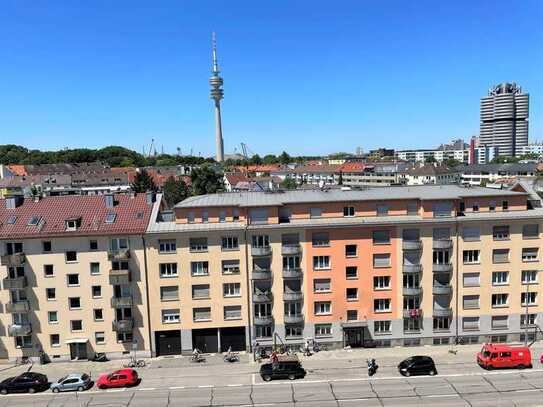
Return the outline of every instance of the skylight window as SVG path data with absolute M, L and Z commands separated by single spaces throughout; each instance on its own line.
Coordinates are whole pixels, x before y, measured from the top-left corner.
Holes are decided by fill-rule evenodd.
M 39 223 L 41 219 L 41 217 L 39 216 L 32 216 L 28 222 L 28 225 L 31 226 L 37 226 Z
M 136 219 L 143 219 L 144 215 L 144 213 L 142 212 L 138 212 L 136 215 Z
M 16 223 L 17 217 L 15 216 L 10 216 L 7 221 L 7 224 L 12 225 Z
M 114 223 L 116 218 L 116 214 L 114 213 L 108 213 L 106 216 L 106 223 L 110 224 Z

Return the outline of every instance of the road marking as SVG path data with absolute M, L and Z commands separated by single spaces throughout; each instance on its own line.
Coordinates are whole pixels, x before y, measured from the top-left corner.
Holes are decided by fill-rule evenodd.
M 256 375 L 254 372 L 252 375 L 252 384 L 254 385 L 256 382 Z
M 514 392 L 518 393 L 533 392 L 538 392 L 541 390 L 539 389 L 523 389 L 519 390 L 515 390 Z
M 227 387 L 239 387 L 243 386 L 243 384 L 228 384 Z
M 183 386 L 172 386 L 174 387 L 169 387 L 170 390 L 184 389 L 187 387 Z
M 340 402 L 357 401 L 364 401 L 375 400 L 375 398 L 371 399 L 372 398 L 352 398 L 348 399 L 338 399 L 336 400 Z
M 196 387 L 200 388 L 211 388 L 216 386 L 213 385 L 200 385 Z
M 121 388 L 123 389 L 109 389 L 104 392 L 107 392 L 108 393 L 123 392 L 127 390 L 126 388 Z
M 458 394 L 444 394 L 440 395 L 423 395 L 420 397 L 435 398 L 439 398 L 454 397 L 458 397 Z
M 151 388 L 141 388 L 135 389 L 138 391 L 152 391 L 157 389 L 153 387 Z

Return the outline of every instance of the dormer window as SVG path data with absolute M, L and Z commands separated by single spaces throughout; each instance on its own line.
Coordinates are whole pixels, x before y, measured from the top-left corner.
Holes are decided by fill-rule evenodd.
M 10 216 L 7 221 L 7 224 L 12 225 L 16 223 L 17 217 L 15 216 Z
M 114 213 L 108 213 L 106 216 L 106 223 L 110 224 L 114 223 L 116 218 L 116 214 Z
M 39 223 L 41 219 L 41 217 L 39 216 L 32 216 L 28 222 L 28 226 L 37 226 Z
M 71 219 L 67 219 L 65 222 L 66 227 L 66 231 L 73 231 L 77 230 L 81 223 L 81 219 L 79 218 L 75 218 Z

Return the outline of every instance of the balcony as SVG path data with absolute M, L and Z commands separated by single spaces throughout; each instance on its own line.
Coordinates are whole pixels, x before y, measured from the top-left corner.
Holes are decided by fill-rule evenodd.
M 287 324 L 299 324 L 303 323 L 304 319 L 304 318 L 302 314 L 298 314 L 296 315 L 284 315 L 284 323 Z
M 8 336 L 12 337 L 19 336 L 25 336 L 31 334 L 32 330 L 30 323 L 26 323 L 22 324 L 18 324 L 8 325 Z
M 433 294 L 436 295 L 448 295 L 452 294 L 452 286 L 449 284 L 442 284 L 438 282 L 434 281 L 433 286 Z
M 114 308 L 131 307 L 133 303 L 133 301 L 132 296 L 124 296 L 122 297 L 112 297 L 111 300 L 111 306 Z
M 28 300 L 24 300 L 22 301 L 6 303 L 6 312 L 9 313 L 24 313 L 29 311 L 30 309 L 30 305 Z
M 403 312 L 403 317 L 406 318 L 418 318 L 422 317 L 422 309 L 414 308 L 416 309 L 404 309 Z
M 114 285 L 118 285 L 129 284 L 130 282 L 130 272 L 127 268 L 122 270 L 110 270 L 109 274 L 109 278 L 110 284 Z
M 422 265 L 420 264 L 403 264 L 403 273 L 410 274 L 418 273 L 422 272 Z
M 299 255 L 301 252 L 301 246 L 298 244 L 283 244 L 281 250 L 282 255 Z
M 254 316 L 254 324 L 262 326 L 263 325 L 271 325 L 273 322 L 273 317 L 271 316 Z
M 453 265 L 450 263 L 446 264 L 433 264 L 432 268 L 433 270 L 433 272 L 440 272 L 438 273 L 446 272 L 450 273 L 453 269 Z
M 402 245 L 403 250 L 408 251 L 418 251 L 422 250 L 423 245 L 421 240 L 403 240 Z
M 261 269 L 257 269 L 259 270 L 253 270 L 252 273 L 252 279 L 255 280 L 270 280 L 272 279 L 272 275 L 271 270 Z
M 265 247 L 252 247 L 251 250 L 251 255 L 255 257 L 269 256 L 272 254 L 272 250 L 271 246 L 267 246 Z
M 27 285 L 27 280 L 26 276 L 21 276 L 23 277 L 17 277 L 13 278 L 9 277 L 3 279 L 3 288 L 6 289 L 24 289 Z
M 116 250 L 109 250 L 108 253 L 108 258 L 110 261 L 114 261 L 127 260 L 130 258 L 130 250 L 128 249 L 120 249 Z
M 302 278 L 303 274 L 302 270 L 299 268 L 293 268 L 289 269 L 283 269 L 283 270 L 282 274 L 284 279 L 298 279 Z
M 438 308 L 434 307 L 433 310 L 433 316 L 436 317 L 448 317 L 452 316 L 452 309 L 450 308 Z
M 269 293 L 254 293 L 252 297 L 253 303 L 263 303 L 272 302 L 273 300 L 273 295 L 270 291 Z
M 422 294 L 422 287 L 403 287 L 403 295 L 408 296 L 417 296 Z
M 453 246 L 453 241 L 450 239 L 445 239 L 441 240 L 434 240 L 433 243 L 433 249 L 451 249 Z
M 23 265 L 25 262 L 25 254 L 21 252 L 17 253 L 0 256 L 0 265 L 10 267 L 14 267 Z
M 303 293 L 301 292 L 285 292 L 283 295 L 283 300 L 286 301 L 301 301 L 303 298 Z
M 121 320 L 117 320 L 113 321 L 112 326 L 112 330 L 118 333 L 127 333 L 132 332 L 134 324 L 133 319 L 125 319 Z

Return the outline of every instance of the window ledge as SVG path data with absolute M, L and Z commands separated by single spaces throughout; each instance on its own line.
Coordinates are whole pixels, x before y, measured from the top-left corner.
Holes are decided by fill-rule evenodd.
M 194 320 L 192 321 L 197 323 L 200 322 L 210 322 L 213 320 L 211 319 L 196 319 Z
M 375 332 L 374 330 L 374 335 L 377 336 L 385 336 L 392 335 L 392 332 L 391 331 L 385 332 Z

